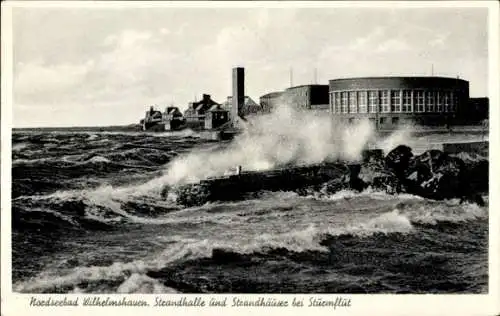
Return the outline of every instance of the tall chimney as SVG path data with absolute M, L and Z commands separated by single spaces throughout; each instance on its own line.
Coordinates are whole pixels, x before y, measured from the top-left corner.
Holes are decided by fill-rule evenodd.
M 241 109 L 244 103 L 245 94 L 244 89 L 244 68 L 240 67 L 235 67 L 237 68 L 233 68 L 233 77 L 232 79 L 233 91 L 232 101 L 231 116 L 234 123 L 241 112 Z

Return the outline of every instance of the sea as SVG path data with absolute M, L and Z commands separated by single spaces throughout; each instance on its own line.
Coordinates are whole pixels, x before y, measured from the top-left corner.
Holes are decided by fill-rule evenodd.
M 434 201 L 407 194 L 391 195 L 369 189 L 362 192 L 341 191 L 330 195 L 300 196 L 293 192 L 263 192 L 239 201 L 207 203 L 201 206 L 187 208 L 177 204 L 174 195 L 161 194 L 165 186 L 216 175 L 235 162 L 247 160 L 249 155 L 264 156 L 274 149 L 280 159 L 288 159 L 286 153 L 272 143 L 244 151 L 237 141 L 220 142 L 206 141 L 190 130 L 170 133 L 14 130 L 12 137 L 12 291 L 23 293 L 426 293 L 488 293 L 488 194 L 483 194 L 486 206 L 452 200 Z M 414 145 L 453 139 L 474 139 L 482 137 L 475 134 L 448 135 L 438 134 L 412 139 Z M 263 169 L 270 168 L 269 160 L 260 160 L 243 168 Z M 405 139 L 395 136 L 389 143 L 393 146 Z

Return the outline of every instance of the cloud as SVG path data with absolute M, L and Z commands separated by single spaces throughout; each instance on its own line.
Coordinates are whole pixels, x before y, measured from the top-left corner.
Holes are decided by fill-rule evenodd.
M 380 41 L 385 36 L 383 35 L 387 33 L 386 32 L 385 28 L 381 26 L 378 26 L 368 34 L 368 35 L 356 38 L 349 44 L 347 46 L 347 50 L 353 51 L 354 50 L 360 50 L 369 49 L 373 48 L 373 45 Z
M 171 33 L 171 32 L 169 29 L 165 28 L 161 28 L 159 32 L 163 35 L 167 35 Z
M 129 29 L 106 37 L 100 46 L 104 49 L 95 58 L 73 64 L 69 63 L 49 64 L 40 62 L 20 63 L 16 66 L 14 85 L 15 100 L 18 105 L 18 111 L 25 112 L 30 106 L 36 112 L 46 113 L 47 115 L 39 115 L 36 124 L 44 126 L 42 117 L 49 121 L 53 119 L 48 114 L 58 112 L 57 118 L 65 117 L 64 123 L 76 122 L 81 119 L 88 120 L 90 116 L 95 116 L 92 109 L 98 109 L 101 114 L 106 113 L 105 108 L 110 108 L 109 117 L 101 115 L 94 118 L 93 122 L 104 122 L 116 117 L 112 112 L 116 111 L 122 113 L 120 123 L 129 123 L 137 121 L 142 108 L 152 102 L 172 100 L 167 87 L 173 84 L 174 77 L 170 76 L 169 65 L 175 65 L 175 55 L 165 48 L 165 43 L 157 39 L 160 32 L 155 33 Z M 20 114 L 16 117 L 28 118 L 27 114 Z M 81 109 L 83 116 L 75 116 Z
M 58 117 L 65 117 L 67 124 L 107 124 L 113 120 L 118 124 L 136 122 L 150 104 L 157 104 L 162 107 L 172 103 L 184 109 L 196 96 L 209 92 L 216 101 L 222 102 L 231 91 L 231 67 L 242 66 L 246 68 L 246 93 L 256 100 L 261 94 L 286 88 L 289 83 L 289 69 L 293 67 L 294 85 L 312 83 L 314 68 L 318 69 L 320 84 L 337 77 L 401 74 L 423 74 L 433 62 L 440 71 L 454 73 L 464 64 L 468 64 L 461 76 L 471 81 L 471 87 L 484 94 L 487 71 L 487 41 L 485 13 L 451 9 L 447 11 L 409 10 L 402 12 L 391 10 L 325 8 L 313 9 L 246 8 L 242 9 L 206 9 L 164 8 L 156 10 L 73 10 L 59 9 L 48 14 L 42 9 L 24 11 L 17 18 L 14 29 L 14 94 L 16 116 L 28 124 L 31 119 L 29 108 L 53 107 Z
M 374 50 L 375 52 L 380 53 L 388 53 L 401 52 L 411 50 L 410 46 L 406 41 L 398 39 L 389 39 L 379 43 Z
M 14 75 L 14 84 L 16 96 L 25 97 L 37 97 L 41 95 L 51 96 L 55 94 L 64 93 L 69 90 L 77 87 L 82 83 L 92 67 L 94 63 L 90 60 L 82 64 L 71 64 L 45 65 L 39 62 L 21 63 L 17 64 L 17 71 Z
M 372 54 L 375 53 L 390 53 L 410 50 L 412 48 L 405 39 L 392 36 L 386 27 L 378 26 L 367 35 L 358 37 L 353 39 L 348 43 L 344 45 L 336 45 L 326 48 L 324 53 L 329 54 L 333 53 L 340 54 L 347 51 L 346 57 L 350 57 L 352 53 L 364 53 L 368 52 Z
M 445 48 L 445 45 L 449 38 L 450 34 L 451 33 L 446 33 L 442 34 L 437 34 L 433 40 L 429 41 L 429 46 L 433 48 Z
M 123 30 L 119 35 L 114 34 L 109 36 L 105 38 L 104 43 L 106 45 L 114 45 L 118 47 L 125 48 L 131 48 L 137 45 L 139 45 L 147 41 L 151 38 L 152 34 L 149 32 L 144 32 L 133 30 Z

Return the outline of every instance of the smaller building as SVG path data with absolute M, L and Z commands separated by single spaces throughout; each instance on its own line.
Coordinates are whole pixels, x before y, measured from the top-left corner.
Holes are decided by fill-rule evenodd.
M 181 118 L 183 117 L 183 115 L 179 109 L 179 108 L 174 106 L 170 106 L 165 109 L 164 116 L 165 119 L 169 119 L 171 120 Z
M 203 122 L 205 117 L 205 113 L 214 105 L 220 105 L 220 104 L 212 100 L 210 95 L 206 94 L 202 94 L 202 100 L 189 103 L 188 109 L 187 109 L 184 114 L 186 121 L 190 122 L 197 121 Z
M 210 129 L 215 129 L 220 127 L 228 122 L 229 122 L 229 110 L 225 108 L 221 105 L 215 104 L 217 105 L 214 105 L 206 112 L 204 120 L 205 124 L 204 123 L 204 128 L 209 130 Z
M 176 130 L 182 128 L 185 123 L 185 120 L 181 112 L 177 107 L 171 106 L 167 107 L 163 113 L 151 106 L 149 111 L 147 111 L 144 118 L 140 122 L 143 130 L 153 131 Z
M 142 128 L 143 130 L 147 130 L 161 123 L 163 119 L 163 115 L 160 111 L 155 109 L 154 106 L 151 106 L 149 111 L 146 112 L 145 115 L 144 119 L 141 120 Z
M 178 107 L 171 106 L 166 108 L 164 113 L 163 114 L 163 121 L 165 125 L 165 130 L 177 130 L 181 128 L 184 124 L 185 120 L 181 112 Z

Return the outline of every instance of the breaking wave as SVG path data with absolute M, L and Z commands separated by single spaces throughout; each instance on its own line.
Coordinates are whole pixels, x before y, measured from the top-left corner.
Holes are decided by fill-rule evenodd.
M 330 117 L 309 112 L 295 110 L 285 105 L 278 108 L 270 115 L 250 119 L 242 134 L 237 136 L 231 144 L 222 150 L 195 151 L 177 158 L 170 163 L 163 179 L 164 184 L 171 185 L 187 182 L 198 181 L 213 176 L 220 176 L 237 166 L 241 166 L 245 170 L 267 170 L 280 166 L 291 164 L 311 164 L 334 160 L 352 161 L 360 159 L 361 152 L 368 147 L 380 143 L 389 146 L 397 142 L 406 141 L 411 137 L 407 131 L 397 131 L 381 140 L 375 133 L 374 126 L 367 120 L 362 120 L 350 125 L 335 121 Z
M 324 224 L 318 223 L 299 227 L 291 226 L 288 231 L 283 227 L 274 233 L 262 232 L 255 234 L 234 234 L 229 237 L 222 234 L 219 239 L 190 237 L 180 235 L 162 236 L 157 239 L 162 249 L 143 259 L 126 262 L 115 262 L 107 266 L 79 266 L 62 271 L 58 270 L 56 275 L 49 272 L 47 275 L 41 274 L 37 278 L 15 284 L 14 291 L 25 292 L 41 292 L 94 291 L 98 284 L 106 284 L 108 292 L 110 288 L 119 293 L 163 293 L 176 291 L 147 276 L 150 271 L 158 271 L 166 267 L 204 258 L 214 258 L 214 252 L 221 248 L 231 261 L 231 256 L 264 254 L 281 249 L 287 253 L 305 253 L 309 252 L 330 253 L 337 250 L 333 246 L 346 241 L 346 237 L 356 240 L 378 239 L 396 234 L 421 234 L 418 230 L 418 225 L 440 225 L 444 223 L 459 223 L 487 218 L 487 210 L 474 204 L 459 204 L 455 201 L 437 202 L 414 198 L 404 202 L 396 201 L 394 210 L 382 212 L 358 211 L 367 213 L 362 221 L 353 220 L 345 225 Z M 118 215 L 141 224 L 164 224 L 177 225 L 190 223 L 202 227 L 221 214 L 211 212 L 216 205 L 206 205 L 201 208 L 182 210 L 170 217 L 166 216 L 161 219 L 156 219 L 133 216 L 122 211 L 113 211 Z M 248 212 L 243 218 L 257 218 L 264 215 L 258 210 Z M 242 213 L 229 210 L 229 214 L 221 213 L 229 217 L 241 217 Z M 348 197 L 352 199 L 362 197 L 367 194 L 344 194 L 342 198 Z M 303 200 L 303 198 L 288 194 L 291 199 Z M 335 210 L 331 210 L 331 216 L 341 216 Z M 198 218 L 190 216 L 196 212 L 200 213 Z M 232 203 L 235 209 L 239 209 L 238 203 Z M 249 225 L 249 223 L 239 221 L 239 225 Z M 233 226 L 233 230 L 239 230 L 238 226 Z M 386 195 L 388 200 L 395 197 Z M 74 221 L 66 217 L 65 220 L 70 222 Z M 381 193 L 379 199 L 385 195 Z
M 252 121 L 247 130 L 233 143 L 216 144 L 203 142 L 195 134 L 169 135 L 138 133 L 67 132 L 51 133 L 39 132 L 13 133 L 12 208 L 13 290 L 26 293 L 124 293 L 223 292 L 283 293 L 430 292 L 487 292 L 487 263 L 488 207 L 453 200 L 433 201 L 407 194 L 391 195 L 369 189 L 362 192 L 342 191 L 332 194 L 301 196 L 293 192 L 259 192 L 240 201 L 208 203 L 198 207 L 187 208 L 177 205 L 175 195 L 162 196 L 162 188 L 167 184 L 180 183 L 223 173 L 238 164 L 247 169 L 264 169 L 287 163 L 310 163 L 339 158 L 356 160 L 362 148 L 378 141 L 367 121 L 346 128 L 325 122 L 319 117 L 311 117 L 300 135 L 295 124 L 306 122 L 296 113 L 283 108 L 273 116 Z M 407 136 L 395 134 L 386 139 L 388 143 L 402 141 Z M 270 128 L 278 137 L 269 137 L 265 131 Z M 291 124 L 280 124 L 283 119 L 291 120 Z M 316 136 L 323 133 L 327 131 L 323 140 Z M 357 144 L 347 144 L 353 138 Z M 471 156 L 466 159 L 483 159 Z

